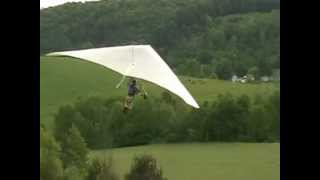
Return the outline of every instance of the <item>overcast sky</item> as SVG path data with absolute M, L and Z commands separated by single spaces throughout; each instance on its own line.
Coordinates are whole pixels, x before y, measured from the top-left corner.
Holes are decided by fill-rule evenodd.
M 93 1 L 98 1 L 96 0 L 40 0 L 40 10 L 41 8 L 45 8 L 49 7 L 63 4 L 67 2 L 78 2 Z

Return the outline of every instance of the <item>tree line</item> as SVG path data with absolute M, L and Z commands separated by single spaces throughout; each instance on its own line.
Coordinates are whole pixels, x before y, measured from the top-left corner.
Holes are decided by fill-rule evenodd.
M 280 135 L 280 95 L 278 91 L 269 96 L 271 97 L 264 98 L 258 95 L 254 98 L 244 95 L 237 97 L 230 94 L 219 95 L 214 102 L 204 102 L 199 109 L 193 109 L 183 104 L 183 102 L 167 92 L 163 92 L 160 99 L 137 100 L 132 111 L 127 114 L 121 113 L 123 100 L 122 98 L 105 99 L 98 97 L 92 97 L 79 101 L 73 105 L 62 106 L 59 110 L 55 117 L 55 127 L 54 134 L 56 139 L 61 142 L 68 140 L 67 135 L 70 128 L 76 128 L 84 139 L 90 149 L 96 149 L 118 147 L 158 143 L 187 142 L 211 142 L 215 141 L 234 142 L 272 142 L 279 141 Z
M 119 1 L 113 0 L 88 3 L 68 3 L 61 6 L 40 10 L 40 53 L 42 54 L 53 51 L 84 48 L 88 48 L 128 44 L 132 42 L 151 44 L 170 65 L 175 68 L 177 73 L 187 75 L 201 77 L 217 77 L 221 79 L 229 79 L 232 74 L 244 75 L 251 69 L 258 69 L 257 76 L 270 75 L 273 69 L 280 67 L 280 50 L 279 46 L 280 40 L 280 15 L 279 10 L 280 4 L 279 0 L 199 0 L 124 0 Z
M 248 95 L 234 96 L 230 94 L 219 95 L 215 101 L 202 103 L 200 109 L 193 109 L 187 106 L 178 98 L 165 91 L 160 99 L 137 100 L 132 111 L 127 114 L 122 114 L 123 98 L 114 98 L 106 99 L 94 96 L 78 100 L 75 104 L 62 106 L 55 117 L 55 128 L 50 132 L 44 127 L 40 126 L 40 175 L 42 180 L 82 180 L 105 179 L 118 180 L 119 176 L 114 171 L 112 159 L 95 158 L 90 160 L 88 156 L 89 150 L 159 143 L 202 142 L 279 142 L 280 138 L 280 92 L 276 91 L 267 97 L 258 95 L 251 99 Z M 125 175 L 126 180 L 134 180 L 152 176 L 145 180 L 156 179 L 165 179 L 161 170 L 157 168 L 155 159 L 151 156 L 135 157 L 134 163 L 129 173 Z M 149 163 L 155 164 L 150 168 Z

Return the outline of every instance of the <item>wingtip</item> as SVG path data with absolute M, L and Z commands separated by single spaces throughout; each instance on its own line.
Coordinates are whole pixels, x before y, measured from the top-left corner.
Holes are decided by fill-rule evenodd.
M 192 103 L 194 104 L 189 104 L 196 109 L 199 109 L 200 108 L 198 104 L 196 103 Z
M 53 53 L 48 53 L 46 54 L 44 55 L 46 56 L 52 56 Z

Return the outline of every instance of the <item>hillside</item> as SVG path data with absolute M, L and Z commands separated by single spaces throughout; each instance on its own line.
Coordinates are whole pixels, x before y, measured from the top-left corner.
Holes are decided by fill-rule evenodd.
M 121 75 L 103 67 L 89 62 L 65 57 L 40 57 L 40 108 L 41 106 L 40 116 L 42 122 L 51 124 L 55 113 L 61 105 L 74 103 L 79 98 L 85 98 L 89 96 L 95 95 L 103 97 L 125 97 L 127 90 L 125 84 L 118 89 L 114 88 L 122 77 Z M 230 93 L 236 95 L 246 94 L 250 96 L 254 96 L 257 94 L 268 95 L 275 89 L 279 88 L 279 84 L 268 83 L 258 84 L 240 84 L 229 81 L 210 79 L 199 79 L 181 76 L 180 78 L 183 83 L 200 105 L 205 101 L 211 101 L 215 99 L 218 94 Z M 151 97 L 158 97 L 165 90 L 152 84 L 144 83 L 145 88 Z
M 71 3 L 51 8 L 40 10 L 40 54 L 62 50 L 112 46 L 135 43 L 142 44 L 151 44 L 164 59 L 181 74 L 196 77 L 210 77 L 214 75 L 222 79 L 228 79 L 234 74 L 241 76 L 245 75 L 250 69 L 257 67 L 259 71 L 256 76 L 271 75 L 273 69 L 280 69 L 280 0 L 225 0 L 221 1 L 203 0 L 128 0 L 111 0 L 91 3 Z

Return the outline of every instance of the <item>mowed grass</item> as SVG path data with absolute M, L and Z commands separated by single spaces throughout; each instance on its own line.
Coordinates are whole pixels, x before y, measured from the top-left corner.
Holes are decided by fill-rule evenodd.
M 114 160 L 115 170 L 120 176 L 122 180 L 125 173 L 129 172 L 133 159 L 136 155 L 149 154 L 154 156 L 157 160 L 159 165 L 163 170 L 165 178 L 166 177 L 170 180 L 275 180 L 280 179 L 280 143 L 198 143 L 194 144 L 167 144 L 142 146 L 96 151 L 92 151 L 89 158 L 98 157 L 107 157 L 112 156 Z
M 118 90 L 115 87 L 123 76 L 99 65 L 85 61 L 67 57 L 40 57 L 40 114 L 41 122 L 45 125 L 51 127 L 53 123 L 54 114 L 56 113 L 60 106 L 67 104 L 73 104 L 77 99 L 95 95 L 107 98 L 116 96 L 125 97 L 127 93 L 126 82 Z M 196 100 L 200 104 L 205 101 L 211 101 L 215 99 L 218 94 L 229 93 L 238 96 L 242 94 L 246 94 L 250 96 L 254 96 L 258 94 L 266 95 L 279 88 L 278 84 L 269 83 L 259 84 L 244 84 L 234 83 L 227 81 L 208 79 L 199 79 L 187 77 L 179 77 L 180 79 Z M 155 85 L 145 82 L 144 83 L 145 88 L 151 97 L 159 97 L 161 93 L 165 90 Z

